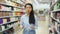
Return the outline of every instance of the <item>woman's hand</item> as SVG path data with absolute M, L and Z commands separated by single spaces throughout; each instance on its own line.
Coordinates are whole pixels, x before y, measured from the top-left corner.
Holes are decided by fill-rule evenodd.
M 24 26 L 21 26 L 21 29 L 24 29 Z
M 24 29 L 24 26 L 21 28 Z
M 32 24 L 31 23 L 30 28 L 34 29 L 36 27 Z

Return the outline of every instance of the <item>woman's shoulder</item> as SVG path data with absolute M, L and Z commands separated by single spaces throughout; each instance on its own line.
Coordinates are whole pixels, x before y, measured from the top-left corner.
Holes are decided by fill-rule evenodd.
M 23 18 L 27 15 L 22 15 L 21 18 Z

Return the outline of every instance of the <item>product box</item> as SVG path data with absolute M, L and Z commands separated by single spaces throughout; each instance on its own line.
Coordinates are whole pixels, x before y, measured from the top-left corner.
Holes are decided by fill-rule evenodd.
M 0 0 L 0 3 L 5 3 L 5 1 L 4 0 Z
M 5 26 L 1 26 L 2 30 L 0 31 L 4 31 L 5 30 Z
M 14 21 L 17 20 L 13 17 L 9 19 L 12 21 Z
M 7 22 L 10 22 L 10 18 L 7 18 Z
M 0 12 L 0 17 L 2 17 L 2 12 Z
M 8 15 L 9 17 L 9 12 L 5 12 L 7 17 Z
M 6 16 L 6 13 L 4 12 L 3 11 L 2 16 Z
M 7 18 L 3 19 L 3 23 L 7 23 L 7 19 L 5 19 Z
M 4 23 L 3 22 L 3 19 L 1 17 L 0 19 L 0 24 Z

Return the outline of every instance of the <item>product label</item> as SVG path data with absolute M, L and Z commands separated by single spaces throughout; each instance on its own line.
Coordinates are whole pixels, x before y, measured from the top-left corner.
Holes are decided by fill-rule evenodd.
M 7 7 L 0 5 L 0 11 L 11 11 L 11 7 Z

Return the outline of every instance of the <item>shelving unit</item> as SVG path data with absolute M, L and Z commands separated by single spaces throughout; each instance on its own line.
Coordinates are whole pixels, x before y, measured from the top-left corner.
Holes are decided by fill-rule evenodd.
M 55 34 L 58 33 L 59 34 L 60 32 L 59 28 L 60 30 L 59 26 L 60 28 L 60 17 L 59 19 L 60 15 L 59 17 L 60 13 L 60 9 L 56 10 L 55 10 L 49 13 L 52 13 L 50 15 L 50 19 L 52 24 L 51 27 L 53 26 L 55 27 L 53 27 L 54 29 L 53 28 L 54 32 L 51 32 Z M 58 14 L 59 12 L 59 16 Z M 51 31 L 52 31 L 52 30 L 51 29 Z
M 0 31 L 1 32 L 3 32 L 11 28 L 12 28 L 11 26 L 10 28 L 6 28 L 5 30 Z
M 0 27 L 1 25 L 10 24 L 14 22 L 17 22 L 18 20 L 14 21 L 13 21 L 1 24 L 0 23 Z
M 20 17 L 21 17 L 19 13 L 19 15 L 15 15 L 12 13 L 15 13 L 15 9 L 13 8 L 20 9 L 24 9 L 23 6 L 25 6 L 14 1 L 9 1 L 16 4 L 15 6 L 13 5 L 8 4 L 4 3 L 0 3 L 0 21 L 1 19 L 0 24 L 0 34 L 15 34 L 18 30 L 19 32 L 20 26 Z M 17 9 L 16 13 L 18 11 Z M 20 7 L 20 5 L 21 5 L 21 6 Z M 19 12 L 20 12 L 20 11 L 19 10 Z
M 50 19 L 50 23 L 48 23 L 52 25 L 49 25 L 50 27 L 49 26 L 50 30 L 49 28 L 49 34 L 60 34 L 60 6 L 59 8 L 60 4 L 60 0 L 57 0 L 55 3 L 51 2 L 54 4 L 51 4 L 51 10 L 49 14 Z
M 14 18 L 17 20 L 13 21 L 15 20 L 4 23 L 0 24 L 0 26 L 2 30 L 0 30 L 0 32 L 3 32 L 8 30 L 13 27 L 14 29 L 14 24 L 18 23 L 16 24 L 19 25 L 18 21 L 21 20 L 18 18 L 21 18 L 17 16 L 17 17 Z M 13 18 L 15 17 L 11 17 L 9 18 Z M 5 18 L 7 18 L 6 16 Z M 3 17 L 2 19 L 4 19 Z M 19 19 L 16 19 L 17 18 Z M 8 25 L 9 25 L 9 26 L 8 27 Z M 3 26 L 3 27 L 2 28 L 2 26 Z M 11 26 L 11 27 L 10 28 L 10 26 Z M 6 27 L 8 28 L 5 28 Z
M 21 9 L 24 7 L 21 7 L 10 5 L 4 3 L 0 3 L 0 5 L 6 6 L 9 7 Z

